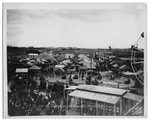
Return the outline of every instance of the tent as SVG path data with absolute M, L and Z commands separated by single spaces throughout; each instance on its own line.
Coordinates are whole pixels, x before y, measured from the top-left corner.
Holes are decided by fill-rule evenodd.
M 38 54 L 36 53 L 30 53 L 27 55 L 31 58 L 34 58 L 38 56 Z
M 89 68 L 95 69 L 96 68 L 92 63 L 92 67 L 91 64 L 87 64 L 85 65 L 87 69 L 91 69 Z
M 34 60 L 31 60 L 27 62 L 27 64 L 32 66 L 33 65 L 39 64 L 38 63 L 38 62 Z
M 34 64 L 33 63 L 29 61 L 28 63 L 27 61 L 27 65 L 33 66 Z
M 96 66 L 96 63 L 92 61 L 92 64 L 91 64 L 91 61 L 87 61 L 87 60 L 86 61 L 82 61 L 83 64 L 84 66 L 89 69 L 89 68 L 93 68 L 93 69 L 97 67 L 95 67 Z M 91 66 L 91 65 L 93 65 Z
M 66 67 L 64 66 L 66 65 L 55 65 L 56 70 L 57 69 Z
M 46 93 L 44 92 L 40 92 L 37 94 L 44 96 L 46 96 Z
M 69 60 L 65 60 L 59 63 L 62 64 L 68 65 L 66 64 L 70 63 L 72 62 Z
M 79 59 L 84 61 L 86 60 L 89 61 L 89 59 L 86 55 L 82 54 L 81 54 L 77 57 L 81 58 Z
M 38 58 L 41 59 L 46 59 L 44 60 L 48 59 L 46 60 L 51 59 L 55 59 L 53 57 L 46 53 L 44 53 L 40 54 L 38 57 L 37 55 L 37 60 Z
M 133 80 L 137 80 L 137 76 L 139 76 L 143 77 L 144 71 L 140 70 L 134 73 L 132 72 L 123 72 L 123 76 L 128 78 L 132 78 Z
M 16 73 L 28 73 L 28 68 L 17 68 L 16 71 Z
M 65 57 L 63 58 L 70 58 L 68 57 L 73 58 L 74 56 L 74 54 L 65 54 Z
M 33 65 L 33 66 L 28 69 L 30 70 L 40 70 L 41 68 L 35 65 Z
M 115 56 L 109 56 L 109 59 L 113 59 L 117 57 Z
M 42 62 L 48 62 L 44 59 L 41 59 Z
M 128 71 L 132 70 L 132 68 L 126 65 L 123 65 L 119 67 L 119 69 L 124 71 Z
M 52 51 L 49 51 L 48 54 L 49 55 L 52 57 L 54 57 L 54 55 Z
M 66 72 L 65 71 L 63 68 L 66 66 L 64 65 L 55 65 L 54 70 L 54 71 L 61 70 L 62 72 Z
M 124 75 L 129 76 L 135 76 L 136 74 L 132 72 L 130 72 L 126 71 L 128 72 L 123 72 Z
M 129 76 L 134 76 L 141 75 L 145 72 L 141 70 L 138 71 L 134 73 L 132 72 L 123 72 L 124 75 Z
M 20 59 L 20 62 L 26 62 L 30 60 L 29 58 L 24 58 L 26 59 Z

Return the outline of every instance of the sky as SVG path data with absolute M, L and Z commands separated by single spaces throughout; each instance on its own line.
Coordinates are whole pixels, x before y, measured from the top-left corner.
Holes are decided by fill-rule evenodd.
M 50 8 L 52 7 L 46 8 L 37 8 L 29 9 L 24 7 L 23 9 L 16 8 L 11 9 L 7 9 L 7 44 L 10 45 L 22 47 L 22 46 L 29 47 L 27 46 L 42 47 L 69 47 L 92 48 L 107 48 L 110 46 L 113 48 L 130 48 L 137 40 L 142 32 L 146 33 L 146 6 L 142 4 L 107 4 L 101 5 L 94 7 L 94 5 L 90 5 L 87 7 L 83 4 L 81 5 L 67 8 L 68 4 L 67 6 L 62 8 L 56 7 Z M 144 48 L 146 43 L 146 38 L 144 38 L 139 45 L 140 48 Z

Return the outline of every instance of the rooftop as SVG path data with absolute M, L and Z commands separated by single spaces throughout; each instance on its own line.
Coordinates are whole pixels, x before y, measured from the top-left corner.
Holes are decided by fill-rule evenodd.
M 111 104 L 115 104 L 119 101 L 120 97 L 119 96 L 115 96 L 102 94 L 90 92 L 78 90 L 76 90 L 74 91 L 68 95 L 70 96 L 77 97 L 86 99 L 99 101 L 102 102 L 110 103 Z
M 123 96 L 126 92 L 126 90 L 117 88 L 104 87 L 100 86 L 88 85 L 82 85 L 78 87 L 77 90 L 80 90 L 93 92 L 107 94 L 112 95 Z

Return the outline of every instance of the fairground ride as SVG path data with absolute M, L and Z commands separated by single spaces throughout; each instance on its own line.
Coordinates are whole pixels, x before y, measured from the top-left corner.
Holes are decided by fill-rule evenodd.
M 144 55 L 144 51 L 138 48 L 138 46 L 144 37 L 144 32 L 142 32 L 142 33 L 134 45 L 132 45 L 131 50 L 131 59 L 130 63 L 133 71 L 134 73 L 134 75 L 139 83 L 143 86 L 144 84 L 144 73 L 143 68 L 144 60 L 143 59 L 139 59 L 137 56 L 137 53 L 139 53 L 143 55 Z M 142 65 L 142 68 L 138 69 L 140 68 L 136 68 L 140 65 Z

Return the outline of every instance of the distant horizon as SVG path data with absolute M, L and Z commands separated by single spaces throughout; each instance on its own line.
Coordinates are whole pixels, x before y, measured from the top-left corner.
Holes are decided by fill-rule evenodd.
M 38 46 L 39 47 L 35 46 L 19 46 L 7 45 L 8 48 L 8 46 L 11 47 L 26 48 L 33 48 L 31 47 L 36 48 L 73 48 L 82 49 L 80 48 L 85 49 L 109 49 L 109 47 L 107 48 L 93 48 L 79 47 L 51 47 L 53 46 L 50 47 Z M 115 48 L 111 47 L 111 49 L 130 49 L 132 47 L 126 48 L 127 47 L 121 48 Z M 145 49 L 143 48 L 138 48 L 141 49 Z

